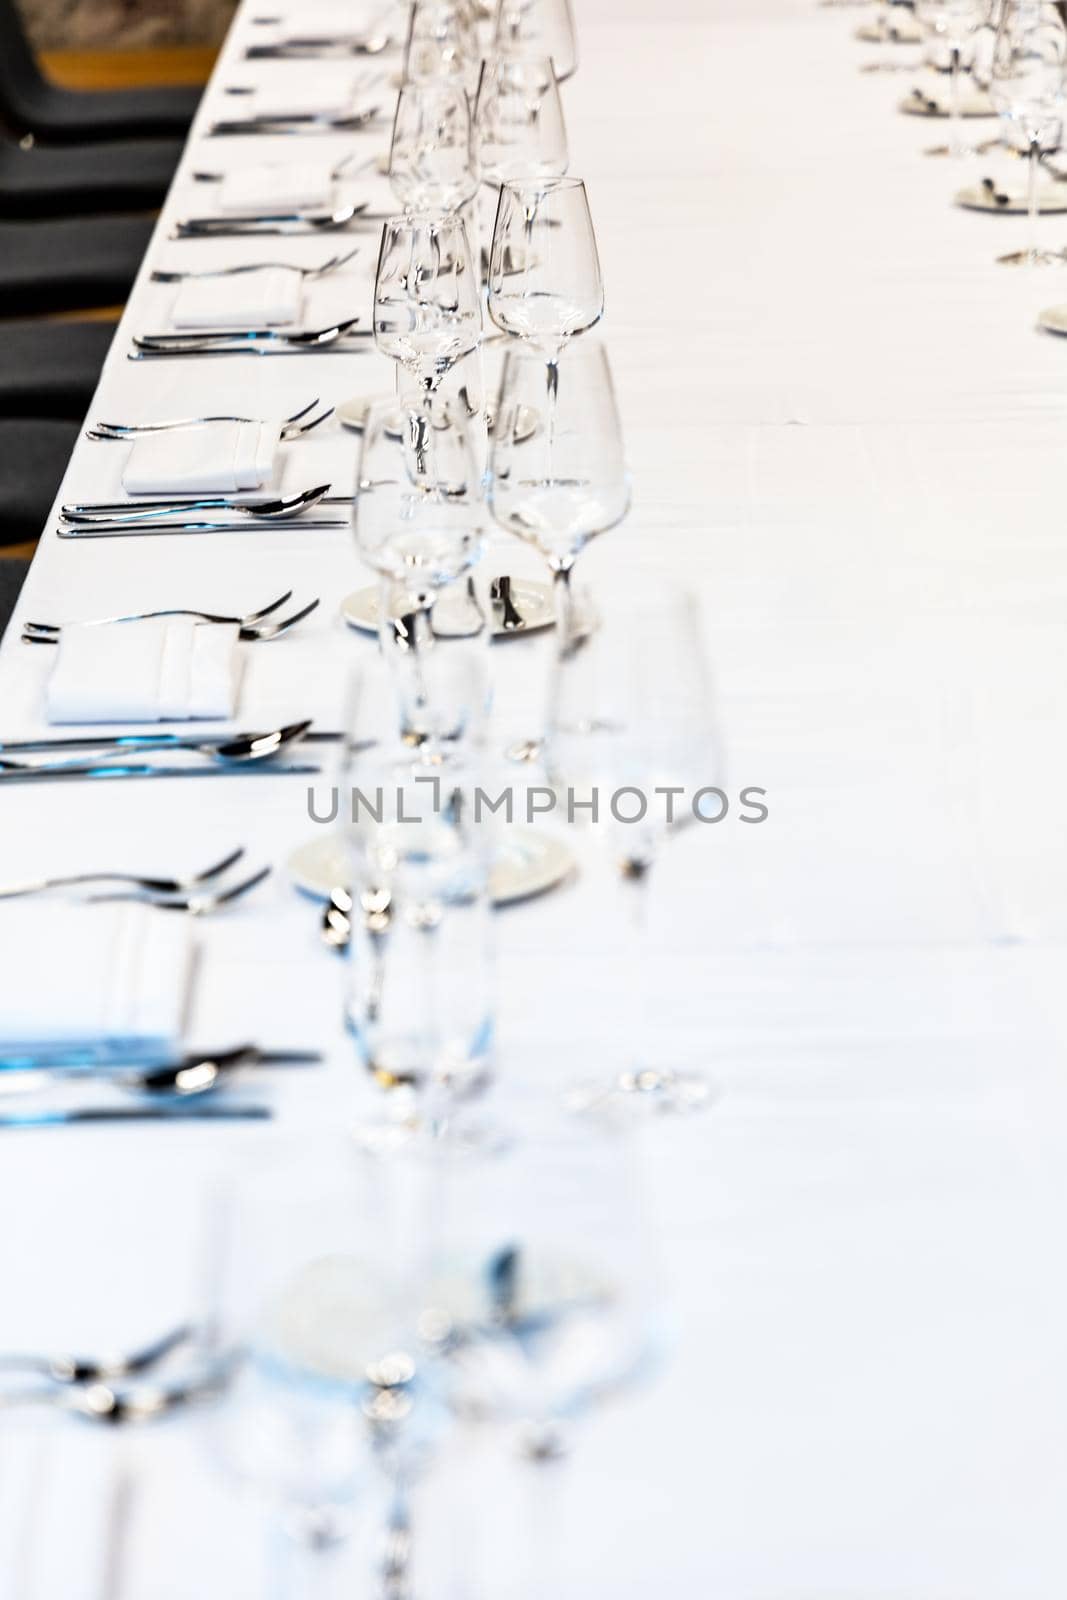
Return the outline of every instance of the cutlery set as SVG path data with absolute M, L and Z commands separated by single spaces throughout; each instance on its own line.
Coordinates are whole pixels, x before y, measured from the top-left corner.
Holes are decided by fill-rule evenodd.
M 261 773 L 318 774 L 319 766 L 307 763 L 276 763 L 276 759 L 304 741 L 336 740 L 340 734 L 313 732 L 308 719 L 265 732 L 244 732 L 218 737 L 165 733 L 110 736 L 106 735 L 0 742 L 0 784 L 55 781 L 83 778 L 111 780 L 135 777 L 197 777 Z M 142 759 L 151 754 L 179 754 L 205 758 L 182 765 L 157 765 Z M 27 754 L 48 755 L 47 761 L 32 763 L 14 758 Z M 255 886 L 262 876 L 239 887 L 240 894 Z M 213 909 L 192 903 L 180 909 Z

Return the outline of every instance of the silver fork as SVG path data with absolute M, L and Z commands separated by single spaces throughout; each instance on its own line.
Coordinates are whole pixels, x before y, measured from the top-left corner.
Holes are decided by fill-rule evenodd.
M 244 847 L 240 847 L 204 871 L 181 878 L 144 876 L 111 870 L 54 876 L 7 887 L 0 888 L 0 900 L 18 898 L 59 888 L 74 887 L 85 884 L 113 882 L 160 894 L 179 894 L 197 892 L 200 887 L 216 880 L 236 864 L 245 854 Z M 0 1357 L 0 1367 L 5 1361 Z
M 267 866 L 235 886 L 222 891 L 162 896 L 132 888 L 88 896 L 91 903 L 135 902 L 188 913 L 193 916 L 206 915 L 244 896 L 261 883 L 271 874 L 272 868 Z
M 263 419 L 243 416 L 218 414 L 174 419 L 167 419 L 151 423 L 119 423 L 102 421 L 93 425 L 89 431 L 102 430 L 123 436 L 201 426 L 213 423 L 228 422 L 251 424 L 262 423 Z M 308 405 L 281 422 L 283 431 L 294 426 L 300 431 L 298 425 L 320 402 L 316 396 Z M 316 426 L 324 418 L 319 418 L 311 425 Z
M 253 626 L 277 610 L 293 596 L 290 589 L 268 605 L 257 611 L 240 616 L 236 616 L 182 608 L 161 609 L 139 613 L 131 613 L 95 619 L 86 619 L 86 625 L 101 626 L 110 624 L 180 616 L 191 617 L 206 622 Z M 27 621 L 23 626 L 32 631 L 59 635 L 60 625 Z
M 299 267 L 290 262 L 259 262 L 217 269 L 194 271 L 174 271 L 154 270 L 151 274 L 151 281 L 163 283 L 176 283 L 188 280 L 242 275 L 264 270 L 284 269 L 299 273 L 306 280 L 319 279 L 344 266 L 356 256 L 362 247 L 358 245 L 344 254 L 332 256 L 316 267 Z
M 128 439 L 142 432 L 172 431 L 176 428 L 200 425 L 191 419 L 187 422 L 163 425 L 129 425 L 100 423 L 86 431 L 86 437 L 93 440 L 114 442 Z M 331 405 L 315 417 L 304 423 L 284 423 L 280 430 L 281 442 L 291 442 L 311 432 L 332 416 L 335 408 Z M 257 419 L 220 419 L 214 418 L 207 421 L 227 420 L 253 422 Z
M 240 640 L 248 642 L 269 642 L 282 636 L 311 614 L 320 604 L 320 599 L 316 598 L 301 610 L 273 623 L 249 624 L 240 623 L 238 635 Z M 40 632 L 40 625 L 27 624 L 22 635 L 22 642 L 34 644 L 59 644 L 59 628 Z

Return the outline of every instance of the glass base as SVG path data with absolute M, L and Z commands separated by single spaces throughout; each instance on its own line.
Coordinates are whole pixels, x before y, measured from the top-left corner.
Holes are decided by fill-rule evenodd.
M 568 1094 L 568 1107 L 578 1115 L 590 1115 L 619 1113 L 645 1116 L 668 1115 L 687 1115 L 707 1109 L 719 1097 L 714 1084 L 702 1073 L 645 1068 L 621 1073 L 612 1083 L 579 1086 Z
M 1039 250 L 1024 250 L 1007 254 L 996 258 L 998 264 L 1018 266 L 1039 266 L 1059 264 L 1063 265 L 1067 259 L 1062 253 Z

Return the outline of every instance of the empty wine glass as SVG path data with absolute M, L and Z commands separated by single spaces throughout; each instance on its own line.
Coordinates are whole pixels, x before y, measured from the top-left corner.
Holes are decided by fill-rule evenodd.
M 389 161 L 389 178 L 394 192 L 407 213 L 455 212 L 473 198 L 478 188 L 477 166 L 473 148 L 470 109 L 463 87 L 452 81 L 407 84 L 399 92 L 394 119 Z
M 569 0 L 500 0 L 495 37 L 495 50 L 552 59 L 558 80 L 562 82 L 574 73 L 578 64 L 576 32 Z
M 523 338 L 555 358 L 571 338 L 592 328 L 604 314 L 604 291 L 597 246 L 584 183 L 579 178 L 563 177 L 504 182 L 501 187 L 492 241 L 488 287 L 488 307 L 492 320 L 502 332 Z
M 1039 265 L 1063 259 L 1060 255 L 1040 250 L 1036 244 L 1041 153 L 1058 148 L 1062 135 L 1064 72 L 1067 59 L 1067 27 L 1061 7 L 1050 0 L 1004 0 L 993 50 L 990 91 L 993 104 L 1028 152 L 1028 191 L 1029 247 L 997 258 L 1003 264 Z
M 474 114 L 474 132 L 482 180 L 499 186 L 507 181 L 526 181 L 565 175 L 569 159 L 566 129 L 555 71 L 551 59 L 501 53 L 482 63 Z
M 436 389 L 451 365 L 478 346 L 482 331 L 480 284 L 464 223 L 457 217 L 421 216 L 389 218 L 383 227 L 375 284 L 374 333 L 377 349 L 407 366 L 429 393 Z
M 681 827 L 711 827 L 724 816 L 723 764 L 715 720 L 713 689 L 695 595 L 659 584 L 649 595 L 578 594 L 570 613 L 570 631 L 557 657 L 548 731 L 549 771 L 555 783 L 566 791 L 568 815 L 589 821 L 594 839 L 611 864 L 624 898 L 622 927 L 628 936 L 629 956 L 621 992 L 630 1015 L 613 1036 L 626 1042 L 619 1060 L 600 1082 L 581 1087 L 579 1104 L 601 1106 L 606 1099 L 650 1111 L 687 1111 L 700 1108 L 710 1100 L 710 1082 L 701 1072 L 683 1071 L 664 1055 L 663 1030 L 650 1025 L 665 1012 L 662 996 L 655 992 L 647 932 L 650 886 L 662 849 Z
M 344 1542 L 383 1465 L 400 1493 L 400 1469 L 411 1470 L 415 1446 L 428 1445 L 444 1417 L 427 1377 L 428 1358 L 415 1339 L 413 1314 L 427 1266 L 416 1234 L 395 1232 L 376 1163 L 361 1158 L 354 1140 L 315 1137 L 278 1145 L 276 1141 L 238 1169 L 221 1200 L 213 1196 L 210 1239 L 211 1338 L 232 1364 L 235 1375 L 225 1403 L 215 1415 L 210 1439 L 225 1470 L 272 1509 L 279 1533 L 270 1563 L 278 1595 L 304 1600 L 333 1582 L 331 1554 Z M 398 1435 L 402 1425 L 412 1449 L 401 1451 Z
M 454 1402 L 461 1413 L 489 1418 L 508 1433 L 528 1467 L 527 1488 L 533 1500 L 560 1493 L 570 1446 L 582 1422 L 611 1400 L 651 1377 L 666 1347 L 667 1324 L 648 1214 L 644 1206 L 638 1153 L 630 1131 L 571 1120 L 547 1106 L 524 1100 L 513 1108 L 514 1134 L 503 1149 L 443 1164 L 437 1194 L 437 1263 L 419 1326 L 453 1375 Z M 541 1597 L 573 1592 L 552 1569 L 559 1557 L 559 1529 L 529 1514 L 529 1543 L 517 1552 L 522 1594 Z
M 964 144 L 961 136 L 960 77 L 964 56 L 974 32 L 982 22 L 986 0 L 915 0 L 915 14 L 928 33 L 935 49 L 947 48 L 950 76 L 948 153 L 955 157 L 968 156 L 974 152 Z
M 487 516 L 479 431 L 460 399 L 438 395 L 415 400 L 378 402 L 370 408 L 363 429 L 352 519 L 357 549 L 382 580 L 379 604 L 379 635 L 398 690 L 403 736 L 408 743 L 439 756 L 442 743 L 453 743 L 467 733 L 476 702 L 466 691 L 459 693 L 453 680 L 457 671 L 475 673 L 477 664 L 457 661 L 458 645 L 447 643 L 457 626 L 453 615 L 448 632 L 440 639 L 434 627 L 433 607 L 443 588 L 463 578 L 483 553 Z M 476 594 L 464 591 L 470 611 L 469 628 L 459 630 L 484 643 L 489 629 Z
M 405 51 L 402 82 L 407 83 L 428 83 L 451 79 L 472 93 L 476 83 L 480 52 L 476 22 L 470 7 L 461 0 L 412 0 Z
M 510 348 L 505 356 L 490 455 L 490 505 L 495 521 L 540 551 L 553 575 L 560 640 L 566 633 L 570 578 L 577 558 L 591 539 L 619 524 L 630 507 L 630 482 L 625 463 L 621 425 L 606 351 L 596 341 L 571 348 L 558 363 L 521 344 Z

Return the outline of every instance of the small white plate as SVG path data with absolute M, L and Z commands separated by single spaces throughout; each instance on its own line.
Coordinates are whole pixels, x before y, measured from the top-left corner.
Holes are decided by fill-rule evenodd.
M 1000 200 L 981 185 L 974 185 L 959 191 L 955 198 L 956 204 L 966 208 L 1008 215 L 1026 213 L 1028 209 L 1028 200 L 1025 193 L 1001 191 L 1003 198 Z M 1067 211 L 1067 184 L 1047 187 L 1039 192 L 1038 208 L 1041 213 L 1055 213 Z
M 883 19 L 863 24 L 855 32 L 855 38 L 867 43 L 914 44 L 922 42 L 923 34 L 920 26 L 912 17 L 903 16 L 891 21 Z
M 494 606 L 493 625 L 493 638 L 514 638 L 553 626 L 555 618 L 553 595 L 549 584 L 522 577 L 512 577 L 512 601 L 524 620 L 525 626 L 520 629 L 504 630 L 499 609 Z M 341 612 L 347 624 L 363 631 L 378 633 L 379 590 L 375 587 L 369 587 L 349 594 L 341 603 Z M 449 624 L 449 593 L 445 591 L 434 607 L 434 628 L 440 637 L 463 637 L 470 629 L 466 621 L 452 629 Z
M 1041 311 L 1037 319 L 1037 326 L 1052 333 L 1067 336 L 1067 304 L 1062 304 Z
M 504 830 L 496 860 L 490 873 L 490 892 L 493 903 L 499 906 L 513 903 L 545 893 L 563 881 L 576 865 L 573 853 L 562 840 L 539 829 L 515 826 Z M 287 867 L 295 886 L 316 899 L 327 900 L 335 887 L 347 884 L 350 869 L 344 842 L 334 829 L 298 847 L 288 858 Z
M 949 114 L 947 91 L 929 94 L 920 89 L 914 89 L 899 101 L 898 109 L 905 114 L 934 118 L 947 118 Z M 972 88 L 962 88 L 960 94 L 960 116 L 974 118 L 995 116 L 996 112 L 986 92 Z

